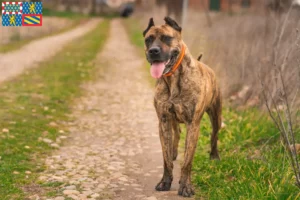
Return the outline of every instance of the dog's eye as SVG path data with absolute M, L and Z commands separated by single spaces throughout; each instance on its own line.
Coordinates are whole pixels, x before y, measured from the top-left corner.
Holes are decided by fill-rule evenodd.
M 160 39 L 162 39 L 160 40 L 168 45 L 170 45 L 173 39 L 173 37 L 166 35 L 162 35 Z
M 152 42 L 153 42 L 154 38 L 155 37 L 150 36 L 149 37 L 145 39 L 145 43 L 148 44 Z
M 145 39 L 145 43 L 147 47 L 148 49 L 149 47 L 153 42 L 155 38 L 152 36 L 150 36 Z

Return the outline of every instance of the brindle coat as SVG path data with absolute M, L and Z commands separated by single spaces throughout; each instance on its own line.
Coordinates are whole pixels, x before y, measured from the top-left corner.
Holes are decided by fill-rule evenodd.
M 166 191 L 170 189 L 173 178 L 172 172 L 173 168 L 173 162 L 176 158 L 178 153 L 178 145 L 180 137 L 180 130 L 179 123 L 185 123 L 187 130 L 184 158 L 181 171 L 180 186 L 177 194 L 187 197 L 193 196 L 194 192 L 191 182 L 191 171 L 192 163 L 199 135 L 199 130 L 200 122 L 205 112 L 209 115 L 212 126 L 210 159 L 219 159 L 218 149 L 217 148 L 218 132 L 221 126 L 221 96 L 213 70 L 203 63 L 193 58 L 187 48 L 181 65 L 171 76 L 163 76 L 157 80 L 155 91 L 154 103 L 159 121 L 159 131 L 163 154 L 164 162 L 164 173 L 162 179 L 156 186 L 156 190 L 161 191 Z M 149 55 L 149 51 L 153 46 L 157 46 L 161 49 L 162 59 L 167 61 L 174 53 L 177 57 L 180 53 L 182 45 L 186 47 L 186 45 L 183 41 L 181 35 L 181 29 L 176 22 L 168 17 L 165 17 L 166 24 L 161 26 L 155 26 L 152 18 L 150 19 L 148 27 L 144 32 L 146 56 L 150 63 L 153 61 Z M 167 36 L 168 40 L 164 41 Z

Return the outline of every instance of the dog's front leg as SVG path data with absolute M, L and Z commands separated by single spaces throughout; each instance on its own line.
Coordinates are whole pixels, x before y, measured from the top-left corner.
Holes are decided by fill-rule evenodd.
M 179 123 L 174 119 L 172 122 L 173 130 L 173 138 L 174 136 L 173 143 L 173 160 L 176 160 L 178 155 L 178 148 L 180 137 L 181 130 L 180 129 Z
M 185 147 L 184 161 L 182 167 L 181 171 L 180 186 L 178 192 L 179 195 L 186 197 L 190 197 L 194 194 L 194 190 L 192 186 L 191 179 L 191 172 L 192 164 L 197 144 L 199 133 L 199 128 L 200 120 L 198 121 L 197 119 L 197 122 L 194 122 L 190 124 L 187 124 L 187 133 Z
M 164 173 L 162 178 L 160 182 L 157 184 L 156 189 L 158 191 L 166 191 L 170 190 L 173 178 L 173 172 L 172 174 L 173 168 L 173 147 L 172 126 L 172 118 L 173 116 L 167 111 L 159 115 L 159 132 L 162 149 L 163 154 L 164 168 Z

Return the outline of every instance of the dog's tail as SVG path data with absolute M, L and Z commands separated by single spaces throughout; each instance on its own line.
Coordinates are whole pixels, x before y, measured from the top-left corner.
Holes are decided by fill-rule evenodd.
M 198 58 L 197 60 L 200 61 L 202 57 L 203 54 L 201 53 Z

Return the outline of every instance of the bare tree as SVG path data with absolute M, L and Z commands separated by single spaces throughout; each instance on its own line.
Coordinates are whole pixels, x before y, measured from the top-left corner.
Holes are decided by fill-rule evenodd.
M 91 13 L 89 14 L 94 15 L 96 14 L 96 7 L 97 5 L 96 0 L 91 0 Z
M 278 75 L 281 83 L 281 88 L 278 88 L 279 97 L 281 100 L 280 104 L 273 98 L 270 92 L 266 87 L 265 83 L 261 82 L 263 90 L 263 94 L 268 111 L 276 127 L 279 131 L 281 135 L 283 145 L 285 146 L 285 149 L 288 153 L 290 160 L 291 166 L 293 170 L 296 180 L 296 184 L 300 189 L 300 165 L 296 146 L 296 142 L 295 138 L 296 134 L 299 134 L 299 127 L 295 127 L 293 117 L 292 109 L 295 109 L 290 105 L 294 105 L 288 99 L 286 89 L 286 84 L 283 78 L 282 70 L 279 67 L 276 71 L 276 75 Z M 299 88 L 296 93 L 294 100 L 298 94 Z
M 65 6 L 65 10 L 68 11 L 72 10 L 71 9 L 72 4 L 72 0 L 65 0 L 64 2 Z
M 282 39 L 287 27 L 287 22 L 290 16 L 291 6 L 283 22 L 276 30 L 273 52 L 272 60 L 273 68 L 273 72 L 268 74 L 269 77 L 263 77 L 259 76 L 262 88 L 263 97 L 270 116 L 281 135 L 282 142 L 289 156 L 291 165 L 296 179 L 296 184 L 300 189 L 300 166 L 298 154 L 297 155 L 296 141 L 295 137 L 300 131 L 299 127 L 297 127 L 297 114 L 299 111 L 299 107 L 295 106 L 296 105 L 295 100 L 299 97 L 300 83 L 296 88 L 293 95 L 288 90 L 287 84 L 289 75 L 286 74 L 286 68 L 288 60 L 293 53 L 300 55 L 299 53 L 297 54 L 299 50 L 300 34 L 298 29 L 295 30 L 296 38 L 293 44 L 288 47 L 290 48 L 284 49 L 282 46 Z M 298 70 L 299 80 L 300 82 L 300 57 L 299 55 L 297 59 L 299 67 Z M 268 83 L 267 83 L 262 80 L 268 80 Z M 282 54 L 282 48 L 283 50 L 283 56 L 279 56 Z
M 233 12 L 233 8 L 232 10 L 233 4 L 233 0 L 228 0 L 228 10 L 229 14 L 232 14 Z
M 267 0 L 267 6 L 272 10 L 279 12 L 281 12 L 287 9 L 291 6 L 292 2 L 292 0 Z

